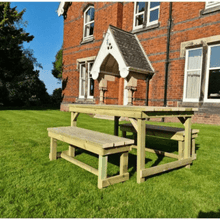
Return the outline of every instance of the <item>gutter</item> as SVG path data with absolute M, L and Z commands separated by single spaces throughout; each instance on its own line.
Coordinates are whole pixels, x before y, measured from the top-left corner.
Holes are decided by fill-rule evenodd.
M 169 59 L 170 47 L 170 37 L 171 33 L 172 19 L 172 2 L 170 2 L 169 13 L 168 27 L 167 40 L 167 51 L 165 69 L 165 79 L 164 96 L 164 107 L 168 106 L 167 105 L 167 100 L 168 80 L 169 63 L 170 63 Z

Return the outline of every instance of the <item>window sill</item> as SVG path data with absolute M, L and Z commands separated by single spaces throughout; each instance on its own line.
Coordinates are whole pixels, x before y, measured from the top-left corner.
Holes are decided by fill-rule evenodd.
M 155 24 L 148 26 L 137 29 L 132 30 L 131 33 L 136 33 L 134 34 L 144 32 L 152 29 L 159 28 L 160 27 L 160 23 L 156 23 L 158 24 Z
M 200 15 L 204 15 L 215 12 L 220 11 L 220 4 L 219 6 L 211 7 L 212 8 L 203 9 L 200 13 Z
M 92 36 L 88 38 L 84 38 L 81 42 L 80 44 L 82 45 L 85 44 L 90 43 L 94 41 L 94 37 Z
M 75 103 L 84 104 L 95 104 L 95 102 L 94 98 L 86 98 L 88 99 L 82 98 L 77 98 L 75 102 Z

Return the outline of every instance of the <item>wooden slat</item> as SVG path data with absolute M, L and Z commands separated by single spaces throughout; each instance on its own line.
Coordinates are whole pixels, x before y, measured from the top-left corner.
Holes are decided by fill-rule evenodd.
M 118 116 L 134 118 L 163 117 L 180 117 L 191 116 L 195 113 L 193 112 L 199 110 L 195 108 L 186 108 L 180 107 L 182 108 L 175 107 L 177 108 L 167 107 L 160 107 L 138 106 L 130 106 L 108 105 L 86 105 L 70 104 L 69 107 L 69 111 L 73 112 L 86 113 L 97 114 L 114 116 Z
M 185 166 L 192 163 L 192 158 L 186 158 L 188 159 L 179 160 L 174 162 L 166 163 L 168 164 L 159 165 L 154 167 L 148 168 L 141 170 L 141 177 L 145 177 L 157 174 L 163 172 L 167 171 L 184 166 Z
M 176 154 L 166 152 L 154 149 L 146 148 L 145 147 L 145 151 L 152 153 L 157 153 L 155 154 L 161 155 L 172 158 L 178 159 L 178 155 Z M 132 144 L 132 148 L 137 149 L 137 146 L 133 145 Z
M 142 112 L 142 113 L 141 117 L 144 118 L 154 118 L 171 117 L 192 117 L 194 114 L 194 112 L 190 111 L 189 112 L 185 111 L 180 111 L 182 112 L 176 111 L 170 111 L 166 110 L 168 111 L 163 111 L 147 112 Z
M 123 146 L 111 148 L 108 149 L 108 148 L 103 149 L 103 151 L 102 155 L 108 155 L 118 153 L 127 152 L 125 151 L 130 151 L 131 147 L 132 146 L 134 145 L 128 145 L 130 146 L 125 146 L 121 147 Z
M 108 109 L 111 111 L 117 109 L 119 109 L 123 111 L 129 110 L 130 111 L 136 110 L 137 111 L 149 111 L 147 112 L 154 111 L 198 111 L 198 108 L 194 108 L 176 107 L 166 107 L 148 106 L 130 106 L 112 105 L 88 105 L 82 104 L 84 105 L 76 104 L 69 104 L 69 111 L 73 111 L 80 108 L 87 109 L 94 109 L 99 110 L 104 109 Z
M 69 156 L 64 152 L 62 152 L 61 155 L 62 158 L 82 168 L 98 176 L 98 170 L 84 163 L 73 158 Z
M 170 127 L 166 126 L 154 125 L 147 124 L 145 125 L 146 129 L 158 131 L 163 131 L 173 133 L 173 132 L 184 131 L 184 128 Z M 128 124 L 123 124 L 119 126 L 122 128 L 127 128 L 125 127 L 131 128 L 133 127 L 131 123 L 126 123 Z
M 91 143 L 95 144 L 101 148 L 107 148 L 120 146 L 132 144 L 135 142 L 133 140 L 121 137 L 111 135 L 99 132 L 76 127 L 58 127 L 56 128 L 48 128 L 47 130 L 50 132 L 52 132 L 62 136 L 71 138 L 73 140 L 78 141 L 80 140 L 85 142 L 86 143 Z
M 91 143 L 88 143 L 83 140 L 79 139 L 77 141 L 77 147 L 78 147 L 91 152 L 96 154 L 103 155 L 103 152 L 105 150 L 95 144 Z M 71 137 L 66 137 L 63 135 L 62 135 L 55 133 L 49 131 L 48 134 L 49 137 L 52 137 L 58 140 L 62 141 L 71 145 L 75 145 L 76 143 L 76 139 L 72 139 Z
M 140 118 L 141 116 L 141 111 L 136 111 L 131 109 L 131 110 L 113 109 L 98 109 L 91 107 L 90 109 L 88 108 L 84 108 L 80 107 L 74 108 L 76 107 L 72 108 L 70 106 L 69 111 L 80 112 L 80 113 L 95 114 L 105 115 L 114 116 L 129 117 Z
M 126 173 L 122 175 L 118 175 L 116 176 L 110 177 L 104 180 L 102 180 L 102 187 L 107 187 L 107 186 L 122 182 L 127 181 L 125 180 L 129 180 L 129 173 Z
M 167 138 L 174 140 L 183 141 L 185 136 L 185 133 L 184 128 L 180 128 L 164 126 L 152 125 L 146 124 L 146 135 L 150 135 L 155 136 Z M 123 131 L 131 132 L 135 133 L 136 131 L 132 124 L 128 123 L 129 124 L 124 124 L 120 125 L 120 129 Z M 199 130 L 197 129 L 193 129 L 192 132 L 192 137 L 195 138 L 198 136 Z
M 77 126 L 77 118 L 79 114 L 78 112 L 74 113 L 76 112 L 71 112 L 71 126 Z
M 132 119 L 134 118 L 129 118 L 129 119 L 131 122 L 133 126 L 137 133 L 138 128 L 137 121 L 138 120 Z

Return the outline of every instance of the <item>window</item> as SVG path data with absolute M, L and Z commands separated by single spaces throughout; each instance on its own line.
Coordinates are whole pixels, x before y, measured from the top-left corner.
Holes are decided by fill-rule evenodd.
M 186 56 L 185 71 L 184 84 L 184 88 L 183 101 L 199 101 L 200 91 L 201 80 L 202 60 L 202 48 L 196 48 L 198 49 L 194 49 L 186 50 Z
M 220 2 L 218 1 L 208 1 L 207 3 L 206 1 L 205 9 L 214 8 L 212 7 L 220 6 Z
M 91 61 L 89 64 L 88 62 L 88 93 L 87 97 L 89 98 L 93 98 L 94 94 L 94 81 L 92 77 L 91 71 L 93 64 Z
M 90 72 L 93 64 L 93 62 L 83 62 L 85 63 L 80 63 L 80 71 L 79 88 L 79 98 L 85 98 L 92 99 L 94 95 L 94 80 L 93 80 Z M 88 69 L 88 73 L 86 70 L 86 65 Z
M 84 98 L 85 94 L 85 77 L 86 73 L 85 64 L 80 64 L 80 78 L 79 83 L 80 81 L 79 85 L 80 83 L 79 88 L 79 98 Z
M 208 61 L 206 75 L 205 97 L 205 101 L 210 102 L 219 102 L 220 100 L 220 55 L 220 45 L 216 45 L 212 46 L 209 46 L 208 49 Z
M 95 11 L 93 6 L 90 6 L 84 13 L 84 29 L 83 38 L 84 40 L 93 38 L 94 26 L 94 19 Z
M 184 85 L 183 102 L 198 102 L 200 97 L 201 85 L 202 84 L 201 77 L 203 71 L 205 88 L 204 89 L 204 102 L 210 102 L 214 103 L 216 102 L 220 103 L 220 48 L 220 44 L 215 45 L 209 45 L 207 54 L 206 69 L 202 70 L 203 50 L 202 48 L 190 49 L 186 50 L 185 74 L 184 79 Z
M 152 25 L 158 23 L 159 16 L 160 2 L 148 2 L 150 3 L 144 2 L 135 2 L 134 5 L 134 18 L 133 29 L 143 28 L 143 27 Z

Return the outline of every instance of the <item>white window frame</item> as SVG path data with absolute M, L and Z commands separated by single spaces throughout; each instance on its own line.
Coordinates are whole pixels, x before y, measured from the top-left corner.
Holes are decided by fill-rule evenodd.
M 85 94 L 82 94 L 81 93 L 82 89 L 81 91 L 82 85 L 82 80 L 84 80 L 84 82 L 86 82 L 86 70 L 85 70 L 84 79 L 82 79 L 81 75 L 83 75 L 81 73 L 83 65 L 85 69 L 86 67 L 85 66 L 85 61 L 84 63 L 80 63 L 79 66 L 79 71 L 80 69 L 79 74 L 79 98 L 85 98 Z M 85 93 L 85 83 L 84 84 L 84 93 Z
M 214 8 L 212 7 L 220 6 L 220 2 L 218 1 L 207 1 L 205 5 L 205 9 Z
M 150 3 L 152 2 L 148 2 L 148 6 L 147 19 L 147 25 L 145 26 L 151 26 L 149 25 L 157 24 L 159 19 L 160 11 L 160 5 L 158 6 L 156 6 L 152 8 L 150 8 Z M 154 21 L 150 22 L 150 13 L 155 10 L 158 9 L 158 19 Z
M 136 14 L 137 2 L 134 2 L 134 9 L 133 24 L 133 29 L 136 29 L 143 28 L 143 24 L 141 25 L 135 26 L 136 17 L 143 14 L 143 19 L 144 21 L 145 11 L 145 10 L 141 12 L 137 13 Z
M 87 91 L 87 98 L 89 99 L 93 99 L 94 96 L 91 96 L 89 95 L 90 91 L 90 85 L 91 87 L 90 83 L 90 79 L 92 79 L 92 76 L 90 76 L 91 74 L 90 75 L 91 69 L 91 64 L 94 64 L 94 62 L 88 62 L 88 81 L 87 86 L 88 84 Z M 94 91 L 94 88 L 93 89 Z
M 88 76 L 86 77 L 86 62 L 83 62 L 79 63 L 79 98 L 83 99 L 84 98 L 85 98 L 86 81 L 86 79 L 87 77 L 87 99 L 93 99 L 94 96 L 90 96 L 89 94 L 90 88 L 90 78 L 91 78 L 93 77 L 90 77 L 91 65 L 92 64 L 95 62 L 91 61 L 89 62 L 87 62 L 88 67 L 88 71 L 87 72 Z M 84 65 L 85 71 L 84 77 L 82 80 L 81 74 L 82 68 Z M 83 79 L 85 83 L 84 84 L 84 94 L 81 94 L 82 85 L 82 81 Z
M 136 17 L 143 14 L 143 19 L 145 19 L 145 14 L 147 13 L 147 16 L 146 27 L 149 26 L 156 24 L 158 24 L 159 20 L 160 12 L 160 5 L 158 6 L 156 6 L 152 8 L 150 8 L 150 3 L 152 2 L 148 2 L 147 12 L 145 10 L 141 12 L 137 13 L 136 14 L 137 2 L 134 2 L 134 9 L 133 24 L 133 28 L 134 30 L 138 29 L 143 28 L 143 24 L 141 25 L 137 25 L 137 26 L 135 25 Z M 155 10 L 158 9 L 158 19 L 154 21 L 150 22 L 150 13 Z M 146 2 L 145 3 L 146 5 Z
M 92 39 L 94 34 L 94 29 L 93 31 L 93 35 L 91 35 L 85 36 L 86 28 L 86 26 L 91 24 L 94 23 L 94 20 L 91 21 L 86 23 L 86 14 L 92 7 L 94 10 L 94 6 L 90 6 L 85 10 L 84 14 L 84 18 L 83 31 L 83 39 L 86 40 Z
M 205 89 L 204 102 L 213 103 L 218 103 L 220 102 L 220 98 L 218 99 L 208 99 L 208 93 L 209 77 L 209 71 L 212 70 L 216 69 L 220 69 L 220 65 L 219 67 L 216 67 L 210 68 L 210 64 L 211 52 L 211 48 L 213 47 L 220 46 L 220 44 L 216 44 L 214 45 L 209 45 L 208 47 L 207 62 L 206 76 Z
M 191 71 L 201 71 L 199 72 L 200 76 L 199 91 L 201 90 L 201 81 L 202 65 L 203 55 L 202 53 L 201 60 L 201 65 L 200 69 L 187 70 L 188 61 L 189 51 L 197 50 L 199 49 L 203 50 L 203 48 L 201 47 L 197 47 L 199 48 L 187 49 L 186 48 L 185 62 L 184 79 L 184 83 L 183 98 L 183 102 L 199 102 L 199 97 L 197 98 L 186 98 L 187 90 L 186 92 L 187 86 L 187 80 L 188 72 Z

